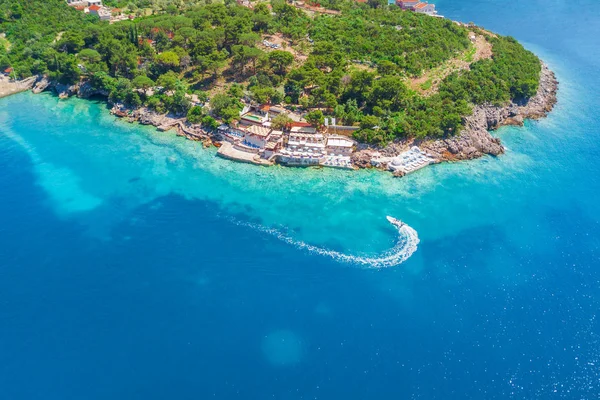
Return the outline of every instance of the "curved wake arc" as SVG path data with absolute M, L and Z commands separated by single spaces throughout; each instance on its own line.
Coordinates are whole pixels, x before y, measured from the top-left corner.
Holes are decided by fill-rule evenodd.
M 398 239 L 395 245 L 388 250 L 380 254 L 371 257 L 367 256 L 358 256 L 345 254 L 337 251 L 309 244 L 303 241 L 293 239 L 277 229 L 265 227 L 257 224 L 234 221 L 233 222 L 242 226 L 247 226 L 269 234 L 299 249 L 308 251 L 308 252 L 331 258 L 337 261 L 362 266 L 368 268 L 379 268 L 392 267 L 400 264 L 407 260 L 417 249 L 419 241 L 417 232 L 411 227 L 405 224 L 401 226 L 392 225 L 398 230 Z

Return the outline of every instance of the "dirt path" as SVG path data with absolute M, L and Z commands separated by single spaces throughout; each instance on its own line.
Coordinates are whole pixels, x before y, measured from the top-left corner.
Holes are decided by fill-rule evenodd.
M 492 57 L 492 45 L 487 41 L 483 35 L 469 32 L 469 37 L 474 37 L 473 45 L 458 57 L 449 60 L 442 65 L 433 69 L 426 71 L 422 76 L 415 78 L 411 78 L 408 82 L 410 88 L 423 96 L 429 96 L 437 92 L 440 83 L 448 76 L 454 72 L 462 70 L 469 70 L 471 63 L 484 59 L 488 59 Z

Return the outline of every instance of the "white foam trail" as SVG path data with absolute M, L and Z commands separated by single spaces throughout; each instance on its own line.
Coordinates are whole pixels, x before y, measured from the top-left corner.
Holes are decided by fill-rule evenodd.
M 340 252 L 309 244 L 303 241 L 296 240 L 276 229 L 267 227 L 257 224 L 232 220 L 237 225 L 250 227 L 271 235 L 299 249 L 305 250 L 320 255 L 329 257 L 337 261 L 361 266 L 367 268 L 381 268 L 397 266 L 407 260 L 417 249 L 419 241 L 417 232 L 412 228 L 405 224 L 401 227 L 397 229 L 399 236 L 395 246 L 381 254 L 372 257 L 348 255 Z

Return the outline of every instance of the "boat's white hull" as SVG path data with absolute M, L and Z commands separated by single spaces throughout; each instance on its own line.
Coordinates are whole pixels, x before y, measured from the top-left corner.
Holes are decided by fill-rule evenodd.
M 399 228 L 405 225 L 406 224 L 397 219 L 390 216 L 386 216 L 387 220 L 393 225 L 398 227 Z

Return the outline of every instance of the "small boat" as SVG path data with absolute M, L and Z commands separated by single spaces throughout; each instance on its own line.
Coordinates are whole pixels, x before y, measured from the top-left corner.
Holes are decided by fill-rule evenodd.
M 399 228 L 400 228 L 406 224 L 401 221 L 401 220 L 394 218 L 390 216 L 386 216 L 387 220 L 393 225 Z

